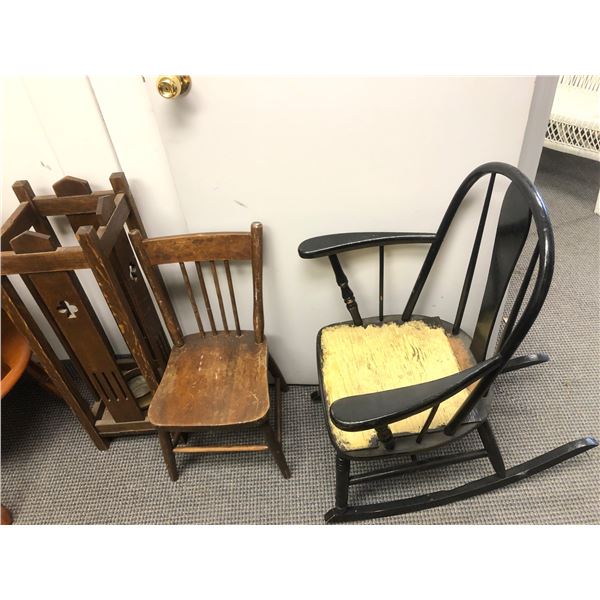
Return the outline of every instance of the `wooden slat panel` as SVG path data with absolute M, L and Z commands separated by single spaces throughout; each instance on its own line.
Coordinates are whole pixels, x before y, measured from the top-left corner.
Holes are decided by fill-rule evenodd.
M 26 231 L 10 240 L 10 244 L 15 253 L 20 254 L 28 254 L 34 250 L 38 252 L 53 252 L 56 248 L 55 244 L 48 235 L 36 232 Z M 58 326 L 55 320 L 54 307 L 49 308 L 44 301 L 38 292 L 29 275 L 21 275 L 22 280 L 26 286 L 40 309 L 52 327 L 63 347 L 68 350 L 70 346 L 62 331 Z M 71 352 L 71 358 L 73 363 L 83 380 L 93 387 L 85 371 L 78 360 L 77 354 Z M 66 272 L 61 275 L 67 275 Z
M 250 234 L 242 232 L 232 233 L 214 233 L 210 234 L 202 233 L 197 234 L 169 236 L 146 239 L 142 242 L 150 262 L 152 265 L 185 262 L 191 262 L 209 260 L 250 260 L 252 255 L 251 251 Z
M 137 322 L 123 290 L 120 286 L 117 276 L 110 262 L 101 249 L 97 233 L 91 226 L 78 229 L 77 237 L 101 290 L 125 340 L 150 389 L 155 390 L 158 386 L 158 379 L 154 372 L 150 353 L 146 339 L 143 335 Z
M 65 271 L 89 268 L 81 248 L 77 247 L 60 247 L 55 250 L 50 252 L 37 252 L 24 255 L 18 255 L 13 252 L 7 251 L 0 252 L 0 271 L 2 275 L 20 274 Z
M 137 260 L 129 242 L 126 233 L 123 229 L 110 253 L 110 260 L 121 286 L 127 297 L 135 317 L 142 332 L 146 338 L 158 369 L 159 373 L 163 372 L 170 352 L 170 348 L 167 341 L 157 312 Z
M 66 341 L 65 349 L 76 358 L 86 373 L 91 375 L 89 380 L 97 393 L 106 403 L 108 409 L 117 421 L 127 421 L 142 418 L 134 398 L 127 387 L 114 360 L 110 344 L 84 291 L 75 275 L 70 272 L 32 274 L 28 280 L 37 292 L 36 300 L 42 301 L 46 308 L 45 313 L 61 331 L 61 341 Z M 52 252 L 53 244 L 47 235 L 34 232 L 25 232 L 10 242 L 15 252 L 26 253 L 31 250 Z M 67 311 L 70 306 L 74 312 Z

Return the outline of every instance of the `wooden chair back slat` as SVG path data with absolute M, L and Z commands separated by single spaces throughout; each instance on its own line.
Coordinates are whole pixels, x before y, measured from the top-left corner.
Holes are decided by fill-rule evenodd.
M 186 288 L 187 293 L 190 301 L 199 330 L 204 337 L 205 334 L 204 329 L 195 298 L 190 282 L 186 267 L 184 263 L 180 262 L 179 264 Z
M 222 296 L 215 261 L 211 259 L 210 263 L 211 271 L 215 288 L 217 295 L 223 326 L 225 333 L 229 334 L 229 330 L 226 315 Z
M 232 279 L 230 268 L 228 260 L 225 260 L 224 263 L 227 279 L 230 297 L 236 328 L 236 333 L 239 337 L 241 334 L 238 312 L 237 307 Z
M 203 297 L 205 305 L 211 328 L 213 335 L 216 335 L 217 331 L 215 322 L 210 301 L 207 290 L 205 281 L 202 270 L 201 263 L 196 261 L 195 262 L 195 266 Z

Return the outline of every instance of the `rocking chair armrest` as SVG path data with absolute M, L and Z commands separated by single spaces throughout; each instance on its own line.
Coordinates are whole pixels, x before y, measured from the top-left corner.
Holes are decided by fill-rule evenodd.
M 495 356 L 472 367 L 449 376 L 423 383 L 384 391 L 342 398 L 332 403 L 330 413 L 333 423 L 341 429 L 348 431 L 359 431 L 383 426 L 418 413 L 450 397 L 499 367 L 503 361 L 500 355 Z
M 386 232 L 385 232 L 360 232 L 356 233 L 343 233 L 331 234 L 310 238 L 302 242 L 297 249 L 301 258 L 309 259 L 332 255 L 341 252 L 363 248 L 398 244 L 421 243 L 432 243 L 437 235 L 433 233 Z

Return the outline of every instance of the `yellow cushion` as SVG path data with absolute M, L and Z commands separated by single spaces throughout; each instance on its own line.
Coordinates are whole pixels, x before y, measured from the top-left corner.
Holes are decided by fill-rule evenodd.
M 448 336 L 443 328 L 430 326 L 420 321 L 410 321 L 401 324 L 391 323 L 361 327 L 346 325 L 333 326 L 323 329 L 321 336 L 322 364 L 322 378 L 328 406 L 340 398 L 393 389 L 422 383 L 453 374 L 473 364 L 472 356 L 458 338 Z M 347 432 L 336 427 L 330 420 L 330 426 L 338 444 L 343 450 L 355 450 L 378 446 L 378 440 L 374 429 L 357 432 Z M 430 428 L 444 427 L 467 398 L 469 392 L 466 388 L 440 404 Z M 389 425 L 393 434 L 418 433 L 422 428 L 431 410 L 427 410 Z

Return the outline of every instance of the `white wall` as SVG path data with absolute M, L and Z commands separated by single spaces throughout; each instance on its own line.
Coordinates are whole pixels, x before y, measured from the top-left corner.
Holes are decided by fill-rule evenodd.
M 316 380 L 314 348 L 315 334 L 322 325 L 348 318 L 327 260 L 302 261 L 295 251 L 300 240 L 332 231 L 434 231 L 455 189 L 472 168 L 492 159 L 518 164 L 523 148 L 531 169 L 543 144 L 535 132 L 525 135 L 534 87 L 535 78 L 389 78 L 385 79 L 335 78 L 205 78 L 194 76 L 190 95 L 170 102 L 157 96 L 152 78 L 129 77 L 72 80 L 73 97 L 55 80 L 28 80 L 11 88 L 7 104 L 11 108 L 3 138 L 10 160 L 3 165 L 3 197 L 11 197 L 10 184 L 17 179 L 28 179 L 37 193 L 51 193 L 50 184 L 67 173 L 106 188 L 110 171 L 123 169 L 130 182 L 143 219 L 151 235 L 198 231 L 246 229 L 254 219 L 265 225 L 265 301 L 266 329 L 271 348 L 290 382 L 313 384 Z M 479 208 L 466 204 L 460 223 L 450 237 L 444 262 L 438 263 L 418 309 L 452 319 L 460 289 L 455 282 L 463 276 Z M 425 253 L 425 246 L 391 249 L 386 255 L 386 307 L 401 311 Z M 344 262 L 363 315 L 377 313 L 376 250 L 364 250 Z M 464 323 L 469 332 L 483 287 L 482 268 L 478 271 Z M 193 316 L 176 302 L 186 330 L 192 330 Z M 491 232 L 487 230 L 483 248 L 490 250 Z M 242 312 L 249 313 L 249 306 L 237 298 Z M 19 134 L 25 122 L 27 135 Z

